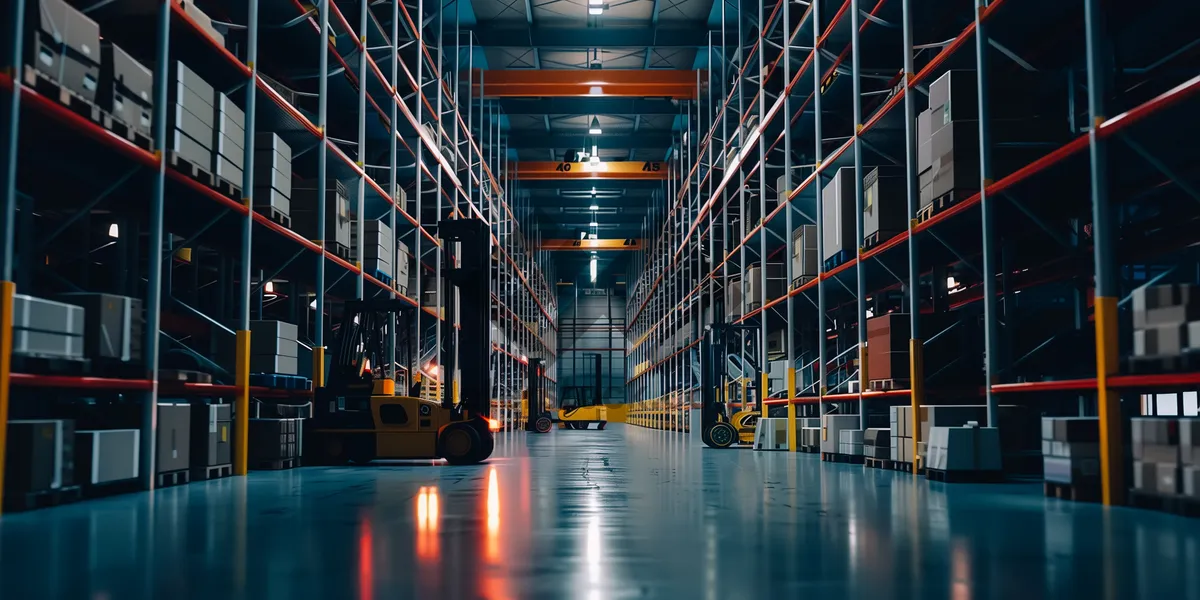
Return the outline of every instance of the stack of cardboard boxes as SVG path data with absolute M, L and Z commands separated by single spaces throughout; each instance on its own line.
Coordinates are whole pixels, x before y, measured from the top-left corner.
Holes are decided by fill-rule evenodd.
M 766 287 L 764 292 L 762 267 L 758 264 L 753 264 L 747 268 L 747 310 L 753 311 L 761 307 L 764 303 L 786 295 L 786 274 L 784 264 L 777 262 L 766 262 Z
M 861 447 L 862 442 L 860 426 L 860 417 L 856 415 L 826 414 L 820 418 L 821 429 L 820 452 L 831 454 L 841 453 L 842 434 L 843 430 L 859 432 L 860 434 L 857 438 L 857 443 Z
M 740 274 L 734 274 L 727 277 L 725 285 L 725 300 L 726 322 L 733 322 L 743 314 L 743 298 L 742 279 Z
M 409 291 L 410 263 L 410 256 L 408 246 L 402 241 L 397 240 L 396 265 L 396 273 L 395 284 L 398 292 L 402 295 L 408 296 Z
M 875 243 L 885 241 L 894 235 L 907 230 L 908 220 L 906 181 L 904 172 L 877 167 L 867 173 L 863 181 L 864 198 L 863 209 L 863 228 L 864 242 L 875 236 Z
M 214 122 L 212 167 L 214 175 L 232 184 L 240 189 L 243 181 L 245 130 L 245 114 L 225 93 L 215 92 L 215 117 Z
M 868 381 L 890 382 L 908 381 L 910 377 L 908 347 L 911 336 L 910 315 L 905 313 L 890 313 L 868 319 L 866 324 L 867 328 L 867 367 Z M 894 388 L 904 388 L 907 384 L 893 385 Z
M 878 459 L 891 459 L 890 429 L 884 428 L 868 428 L 864 435 L 863 452 L 865 456 Z
M 792 234 L 793 241 L 792 262 L 792 278 L 791 287 L 795 288 L 818 275 L 818 243 L 815 225 L 808 224 L 797 227 Z
M 927 448 L 928 461 L 925 466 L 931 470 L 952 472 L 957 471 L 997 472 L 1001 470 L 1000 432 L 997 428 L 979 427 L 977 423 L 969 422 L 963 427 L 931 427 Z
M 214 123 L 217 113 L 215 105 L 216 92 L 212 86 L 181 62 L 176 62 L 172 71 L 172 82 L 170 88 L 170 128 L 168 134 L 168 150 L 199 167 L 207 170 L 213 167 Z
M 1200 419 L 1190 418 L 1181 419 L 1172 417 L 1148 417 L 1132 419 L 1132 430 L 1134 477 L 1133 488 L 1138 491 L 1167 496 L 1182 494 L 1194 498 L 1200 498 Z
M 152 72 L 110 41 L 104 40 L 101 46 L 102 56 L 98 100 L 101 108 L 129 127 L 145 136 L 151 136 L 153 105 L 153 76 Z
M 194 401 L 191 406 L 190 426 L 191 430 L 190 441 L 193 470 L 200 475 L 206 475 L 207 468 L 224 466 L 231 464 L 232 434 L 232 409 L 230 404 L 207 404 L 202 401 Z
M 269 132 L 258 132 L 255 136 L 255 149 L 254 189 L 253 202 L 255 210 L 272 217 L 272 211 L 280 216 L 285 217 L 285 224 L 290 224 L 292 187 L 291 186 L 291 149 L 277 134 Z
M 856 239 L 856 225 L 855 170 L 850 167 L 843 167 L 834 174 L 832 180 L 822 190 L 822 261 L 828 261 L 841 257 L 856 254 L 859 243 Z
M 920 113 L 917 119 L 918 165 L 921 210 L 927 208 L 936 200 L 952 192 L 958 192 L 965 196 L 979 188 L 980 181 L 977 83 L 974 71 L 951 70 L 930 85 L 929 109 Z
M 85 313 L 83 307 L 15 293 L 13 300 L 13 332 L 12 351 L 13 355 L 78 360 L 84 358 Z
M 853 456 L 862 456 L 864 453 L 864 431 L 855 429 L 843 429 L 838 432 L 838 453 Z
M 1083 417 L 1047 417 L 1042 419 L 1041 430 L 1044 473 L 1045 482 L 1064 484 L 1084 489 L 1098 489 L 1100 485 L 1099 454 L 1099 422 L 1097 418 Z
M 352 246 L 361 248 L 362 268 L 365 273 L 379 277 L 380 273 L 390 279 L 393 275 L 392 267 L 394 263 L 396 245 L 392 230 L 388 224 L 380 220 L 368 220 L 363 223 L 364 240 L 358 240 L 357 228 L 351 228 Z
M 292 186 L 292 219 L 295 231 L 311 239 L 324 241 L 327 249 L 337 255 L 348 257 L 351 241 L 351 217 L 348 192 L 346 186 L 336 179 L 327 178 L 325 190 L 318 190 L 314 187 L 302 187 Z M 319 198 L 323 194 L 325 198 L 325 230 L 320 232 L 318 225 Z
M 25 36 L 27 42 L 24 56 L 32 68 L 52 79 L 75 95 L 93 103 L 97 102 L 97 84 L 100 74 L 101 48 L 100 33 L 98 24 L 62 0 L 39 0 L 25 8 L 26 24 L 32 35 Z
M 110 430 L 97 430 L 77 431 L 74 446 L 75 454 L 76 482 L 87 485 L 100 485 L 132 480 L 139 476 L 140 458 L 140 431 L 136 429 L 112 429 Z
M 74 449 L 75 437 L 74 420 L 10 420 L 7 424 L 7 452 L 5 458 L 4 498 L 6 507 L 26 507 L 34 502 L 25 502 L 25 495 L 42 493 L 72 487 L 75 479 Z
M 1159 368 L 1172 369 L 1176 367 L 1181 357 L 1193 350 L 1200 351 L 1200 289 L 1192 285 L 1173 284 L 1137 288 L 1133 294 L 1134 346 L 1134 360 L 1140 363 L 1158 363 Z
M 285 375 L 296 375 L 298 367 L 298 330 L 296 325 L 279 321 L 250 321 L 251 346 L 250 368 L 252 372 Z
M 59 300 L 83 308 L 84 353 L 90 360 L 127 363 L 141 361 L 144 326 L 144 315 L 141 299 L 102 293 L 67 293 L 58 295 Z
M 225 37 L 213 26 L 211 17 L 198 8 L 191 0 L 173 0 L 182 7 L 185 13 L 195 25 L 199 27 L 204 33 L 221 47 L 225 47 Z

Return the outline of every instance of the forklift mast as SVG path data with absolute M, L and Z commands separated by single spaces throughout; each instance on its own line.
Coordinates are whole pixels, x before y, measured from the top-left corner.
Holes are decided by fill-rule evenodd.
M 718 321 L 710 325 L 705 332 L 700 348 L 701 372 L 701 425 L 706 428 L 728 416 L 725 410 L 725 403 L 722 399 L 726 388 L 727 374 L 728 346 L 731 337 L 739 331 L 747 331 L 756 336 L 760 331 L 758 325 L 726 323 Z M 762 390 L 758 394 L 761 411 Z M 755 381 L 762 381 L 760 372 Z M 744 407 L 748 399 L 742 398 Z M 756 348 L 761 346 L 755 343 Z
M 337 390 L 371 390 L 375 379 L 386 378 L 388 370 L 387 336 L 386 332 L 390 315 L 395 314 L 399 320 L 412 307 L 402 299 L 373 299 L 369 300 L 352 300 L 344 302 L 342 319 L 336 336 L 337 344 L 332 352 L 327 387 Z M 400 340 L 407 349 L 407 334 Z
M 456 418 L 461 418 L 466 410 L 485 417 L 489 411 L 491 382 L 489 363 L 491 348 L 489 335 L 490 295 L 488 284 L 490 273 L 490 233 L 487 223 L 478 219 L 440 220 L 438 227 L 438 237 L 449 243 L 444 249 L 447 264 L 443 270 L 442 294 L 447 325 L 442 328 L 443 407 L 452 410 Z M 461 400 L 456 406 L 454 400 L 455 374 L 461 371 L 468 374 L 461 382 Z M 458 328 L 451 325 L 457 315 Z
M 545 393 L 543 389 L 544 381 L 543 377 L 544 371 L 544 364 L 541 358 L 530 358 L 526 367 L 527 379 L 527 417 L 526 430 L 533 430 L 535 421 L 545 412 Z

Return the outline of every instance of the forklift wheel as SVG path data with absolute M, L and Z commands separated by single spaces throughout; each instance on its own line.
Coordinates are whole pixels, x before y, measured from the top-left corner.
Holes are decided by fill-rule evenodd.
M 464 422 L 450 423 L 442 429 L 438 437 L 438 454 L 452 464 L 472 464 L 481 461 L 482 440 L 478 432 L 471 426 Z
M 738 441 L 738 432 L 731 424 L 724 422 L 718 422 L 711 426 L 707 432 L 707 438 L 706 442 L 710 447 L 717 448 L 728 448 Z
M 548 433 L 552 428 L 552 420 L 548 417 L 543 416 L 536 419 L 534 425 L 535 431 L 539 433 Z

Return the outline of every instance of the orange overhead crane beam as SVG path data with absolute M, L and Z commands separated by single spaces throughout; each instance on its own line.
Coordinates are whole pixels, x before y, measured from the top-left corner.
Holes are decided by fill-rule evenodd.
M 691 99 L 697 96 L 697 72 L 688 70 L 579 70 L 476 70 L 473 74 L 473 96 L 478 97 L 494 98 L 513 97 L 577 97 L 581 96 Z
M 524 161 L 515 163 L 514 172 L 516 180 L 568 180 L 591 179 L 630 180 L 666 180 L 668 175 L 666 162 L 660 161 L 622 161 L 602 162 L 595 164 L 584 162 Z
M 643 240 L 638 238 L 631 238 L 625 239 L 616 238 L 612 239 L 548 239 L 541 242 L 540 248 L 545 250 L 574 251 L 606 250 L 611 251 L 636 251 L 644 248 Z

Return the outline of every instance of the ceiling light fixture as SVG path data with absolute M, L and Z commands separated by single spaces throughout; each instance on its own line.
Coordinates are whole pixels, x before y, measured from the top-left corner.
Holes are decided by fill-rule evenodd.
M 108 236 L 115 239 L 119 238 L 119 227 L 117 223 L 112 223 L 109 227 L 108 232 Z
M 589 227 L 598 227 L 598 223 L 594 221 L 589 223 Z
M 604 0 L 588 0 L 588 5 L 591 6 L 603 6 L 603 4 Z
M 598 117 L 594 117 L 591 121 L 590 126 L 588 131 L 589 135 L 601 135 L 602 131 Z
M 597 274 L 597 259 L 594 255 L 589 262 L 590 279 L 593 284 L 596 280 Z
M 588 14 L 590 15 L 597 16 L 602 15 L 604 10 L 602 6 L 592 6 L 588 8 Z
M 597 206 L 599 205 L 590 205 L 589 208 L 589 210 L 593 211 L 597 211 L 599 207 Z

